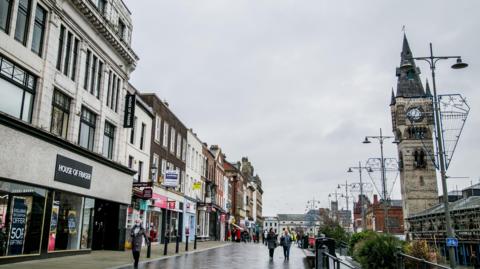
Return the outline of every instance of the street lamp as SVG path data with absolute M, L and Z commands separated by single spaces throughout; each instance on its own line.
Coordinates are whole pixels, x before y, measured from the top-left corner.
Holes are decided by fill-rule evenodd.
M 386 184 L 385 167 L 385 161 L 383 151 L 383 146 L 384 140 L 395 138 L 392 136 L 385 136 L 382 134 L 382 130 L 380 127 L 380 135 L 378 136 L 366 136 L 364 141 L 363 142 L 364 144 L 371 143 L 368 139 L 370 138 L 372 139 L 376 139 L 379 141 L 380 147 L 381 174 L 382 190 L 383 201 L 384 213 L 384 232 L 388 232 L 388 208 L 387 210 L 388 205 L 387 188 Z
M 433 86 L 433 111 L 435 120 L 436 136 L 436 140 L 439 162 L 440 173 L 443 192 L 443 197 L 448 197 L 448 192 L 446 178 L 446 158 L 444 150 L 444 143 L 440 117 L 441 117 L 440 113 L 439 102 L 436 89 L 435 71 L 436 63 L 440 60 L 452 59 L 457 58 L 456 63 L 450 67 L 454 69 L 460 69 L 465 68 L 469 65 L 461 61 L 461 56 L 434 56 L 432 43 L 430 43 L 430 56 L 424 57 L 412 57 L 413 60 L 421 60 L 425 61 L 429 64 L 431 71 Z M 454 233 L 451 224 L 451 218 L 449 208 L 448 198 L 443 199 L 445 211 L 445 217 L 447 233 L 447 237 L 454 237 Z M 449 246 L 449 258 L 450 266 L 452 269 L 456 267 L 455 256 L 455 250 L 453 246 Z
M 372 172 L 372 169 L 368 167 L 362 166 L 361 162 L 360 161 L 358 167 L 349 167 L 347 171 L 348 173 L 352 173 L 354 169 L 359 171 L 359 175 L 360 183 L 359 182 L 360 188 L 360 203 L 361 207 L 362 225 L 362 230 L 365 231 L 366 229 L 366 220 L 364 204 L 364 196 L 363 187 L 364 183 L 362 181 L 362 170 L 367 170 L 367 172 Z

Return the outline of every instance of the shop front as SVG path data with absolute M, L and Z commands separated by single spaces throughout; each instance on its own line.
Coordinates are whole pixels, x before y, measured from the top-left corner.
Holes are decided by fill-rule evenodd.
M 122 249 L 124 244 L 126 205 L 130 202 L 131 176 L 134 172 L 123 166 L 112 162 L 40 130 L 31 127 L 26 124 L 17 122 L 0 115 L 0 147 L 2 151 L 0 155 L 0 263 L 9 263 L 24 260 L 87 253 L 95 249 Z M 118 186 L 112 190 L 111 185 Z
M 147 219 L 148 227 L 147 231 L 150 238 L 150 241 L 154 244 L 158 243 L 162 241 L 162 219 L 165 215 L 167 207 L 167 197 L 153 192 L 153 196 L 147 212 Z
M 196 233 L 196 202 L 192 200 L 186 198 L 184 202 L 184 234 L 181 240 L 185 242 L 188 233 L 188 240 L 190 241 L 194 241 Z
M 197 207 L 197 222 L 196 229 L 197 239 L 200 240 L 208 240 L 209 236 L 209 216 L 210 216 L 207 212 L 207 207 L 205 204 L 201 204 L 199 203 Z

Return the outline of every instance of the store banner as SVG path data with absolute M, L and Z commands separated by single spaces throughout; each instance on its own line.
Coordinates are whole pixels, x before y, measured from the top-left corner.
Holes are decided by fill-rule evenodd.
M 59 201 L 54 201 L 54 203 L 52 207 L 51 221 L 50 224 L 49 234 L 48 251 L 54 251 L 55 249 L 56 233 L 58 221 L 59 205 Z
M 74 210 L 72 210 L 68 212 L 68 218 L 67 216 L 68 222 L 68 226 L 69 234 L 76 234 L 77 232 L 77 226 L 76 215 L 76 211 Z
M 166 209 L 167 207 L 167 197 L 165 196 L 160 195 L 156 193 L 153 193 L 153 199 L 155 200 L 154 205 L 155 207 L 162 208 Z
M 168 170 L 165 172 L 164 183 L 163 181 L 163 186 L 168 187 L 174 187 L 174 188 L 178 186 L 179 174 L 179 172 L 175 170 Z
M 90 189 L 91 182 L 92 178 L 92 166 L 88 165 L 66 157 L 61 155 L 57 154 L 57 157 L 55 169 L 54 180 L 83 188 Z
M 127 94 L 125 98 L 125 104 L 124 123 L 124 128 L 130 128 L 134 127 L 135 110 L 136 96 L 137 95 Z
M 20 197 L 14 197 L 13 200 L 12 218 L 12 222 L 10 232 L 8 247 L 8 255 L 18 255 L 22 254 L 24 244 L 26 228 L 27 206 L 25 203 L 25 199 Z

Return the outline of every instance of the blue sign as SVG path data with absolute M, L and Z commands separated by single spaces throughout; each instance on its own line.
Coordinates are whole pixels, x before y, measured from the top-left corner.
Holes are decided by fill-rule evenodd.
M 447 237 L 446 242 L 447 247 L 458 247 L 458 239 L 456 238 L 448 238 Z
M 13 201 L 12 220 L 8 246 L 8 255 L 19 255 L 23 253 L 23 248 L 24 244 L 26 223 L 27 213 L 27 206 L 25 203 L 25 198 L 19 197 L 14 197 Z

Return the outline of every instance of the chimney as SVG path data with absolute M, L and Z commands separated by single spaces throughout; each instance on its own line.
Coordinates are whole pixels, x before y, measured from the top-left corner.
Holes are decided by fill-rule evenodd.
M 378 204 L 378 198 L 377 194 L 374 194 L 374 203 L 375 205 Z

